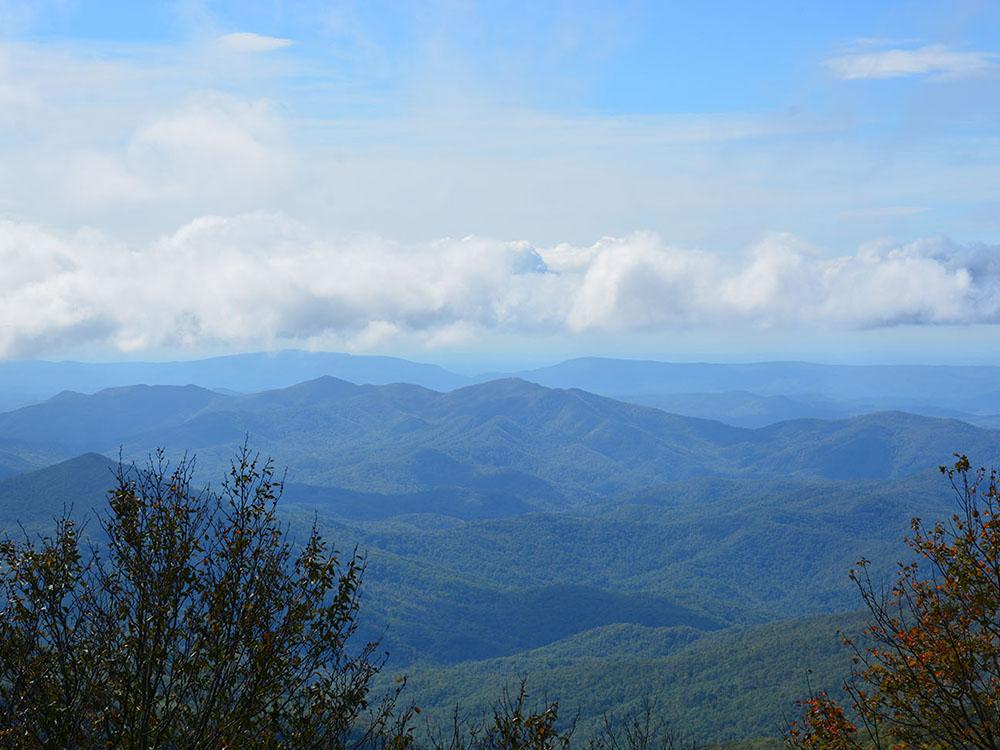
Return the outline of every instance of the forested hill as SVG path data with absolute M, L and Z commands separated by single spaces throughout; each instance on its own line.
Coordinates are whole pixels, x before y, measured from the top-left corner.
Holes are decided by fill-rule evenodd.
M 89 451 L 113 455 L 139 456 L 160 445 L 197 451 L 204 468 L 215 468 L 248 436 L 261 451 L 285 457 L 296 481 L 366 492 L 409 493 L 450 486 L 478 492 L 502 491 L 538 508 L 569 506 L 614 493 L 692 476 L 801 477 L 844 479 L 900 477 L 927 470 L 946 460 L 956 445 L 974 454 L 995 455 L 1000 451 L 1000 433 L 954 420 L 927 418 L 901 413 L 879 413 L 843 420 L 794 420 L 758 429 L 737 428 L 717 422 L 678 416 L 577 390 L 548 388 L 516 379 L 504 379 L 441 393 L 413 385 L 360 386 L 328 376 L 283 389 L 245 396 L 226 395 L 193 386 L 139 386 L 109 389 L 90 396 L 66 392 L 41 404 L 0 415 L 0 461 L 5 461 L 8 474 L 32 464 L 38 466 Z

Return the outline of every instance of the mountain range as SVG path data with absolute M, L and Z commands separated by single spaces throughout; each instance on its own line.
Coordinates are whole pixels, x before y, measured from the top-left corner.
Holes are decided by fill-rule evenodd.
M 736 426 L 757 427 L 793 418 L 844 418 L 874 411 L 899 410 L 931 416 L 954 417 L 986 426 L 1000 426 L 1000 368 L 988 366 L 860 365 L 831 365 L 797 362 L 768 362 L 737 364 L 695 363 L 584 357 L 532 370 L 472 375 L 458 374 L 436 365 L 418 363 L 399 358 L 288 350 L 279 352 L 242 354 L 190 361 L 101 363 L 18 361 L 0 363 L 0 410 L 38 403 L 66 389 L 89 394 L 106 388 L 138 384 L 161 385 L 200 385 L 208 389 L 231 393 L 248 393 L 281 388 L 326 375 L 360 384 L 408 383 L 443 391 L 511 376 L 550 387 L 573 388 L 657 407 L 680 414 L 720 420 Z
M 178 447 L 197 452 L 206 469 L 217 470 L 247 437 L 263 452 L 283 457 L 297 482 L 361 492 L 416 493 L 444 488 L 470 493 L 502 493 L 537 509 L 577 506 L 597 497 L 696 476 L 892 479 L 936 467 L 957 445 L 976 455 L 996 455 L 1000 449 L 1000 433 L 955 420 L 923 417 L 899 412 L 875 413 L 843 420 L 798 419 L 755 429 L 739 428 L 716 421 L 685 417 L 572 389 L 548 388 L 518 379 L 496 380 L 443 393 L 408 384 L 361 386 L 326 376 L 290 387 L 243 396 L 222 394 L 195 386 L 137 386 L 109 389 L 90 395 L 65 392 L 45 402 L 0 415 L 0 448 L 8 475 L 33 462 L 39 466 L 89 451 L 137 458 L 158 447 Z
M 218 480 L 234 450 L 245 441 L 287 470 L 281 511 L 296 533 L 314 523 L 342 549 L 361 548 L 368 556 L 361 637 L 383 639 L 392 672 L 408 672 L 414 699 L 432 715 L 444 715 L 456 701 L 473 709 L 486 705 L 500 681 L 519 675 L 561 699 L 570 711 L 624 710 L 651 695 L 674 717 L 711 742 L 774 734 L 792 698 L 803 694 L 808 663 L 813 686 L 835 688 L 850 666 L 833 633 L 857 623 L 858 599 L 845 573 L 859 557 L 871 558 L 875 575 L 890 575 L 911 516 L 942 517 L 951 511 L 949 488 L 936 469 L 959 450 L 986 464 L 1000 454 L 1000 432 L 960 420 L 889 411 L 834 418 L 795 418 L 753 428 L 676 414 L 574 388 L 550 387 L 522 378 L 505 378 L 438 390 L 411 383 L 360 384 L 325 375 L 295 385 L 245 394 L 194 385 L 128 385 L 86 393 L 66 392 L 0 415 L 0 530 L 42 534 L 65 508 L 90 521 L 102 510 L 118 459 L 140 461 L 156 447 L 197 455 L 199 479 Z M 716 395 L 732 400 L 765 399 L 776 409 L 820 400 L 723 391 Z

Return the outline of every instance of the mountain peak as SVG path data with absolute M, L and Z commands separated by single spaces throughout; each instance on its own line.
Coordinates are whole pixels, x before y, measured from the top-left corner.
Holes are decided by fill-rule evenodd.
M 330 375 L 322 376 L 283 388 L 265 391 L 243 397 L 244 403 L 262 406 L 300 406 L 311 402 L 334 401 L 351 396 L 361 391 L 364 387 Z
M 66 389 L 46 400 L 50 402 L 62 402 L 69 401 L 80 398 L 85 398 L 86 394 L 73 390 Z
M 458 389 L 452 393 L 461 394 L 479 393 L 501 395 L 508 395 L 543 392 L 557 390 L 520 377 L 508 376 L 493 379 Z

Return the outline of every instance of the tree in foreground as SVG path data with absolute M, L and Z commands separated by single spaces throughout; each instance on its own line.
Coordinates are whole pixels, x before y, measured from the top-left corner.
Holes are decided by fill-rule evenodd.
M 959 508 L 948 522 L 927 525 L 919 519 L 912 520 L 913 536 L 906 540 L 915 560 L 900 564 L 895 583 L 886 591 L 872 580 L 865 559 L 851 574 L 871 615 L 863 645 L 847 639 L 854 651 L 852 677 L 844 687 L 850 703 L 847 710 L 825 694 L 817 694 L 802 702 L 804 716 L 790 727 L 786 740 L 791 748 L 846 750 L 857 748 L 1000 748 L 1000 506 L 997 471 L 973 470 L 967 457 L 959 455 L 953 467 L 942 467 L 956 494 Z
M 683 736 L 658 716 L 654 702 L 647 699 L 641 705 L 618 716 L 606 713 L 587 742 L 573 742 L 577 719 L 559 720 L 559 701 L 544 701 L 536 705 L 529 705 L 526 681 L 522 679 L 515 694 L 506 684 L 490 712 L 474 722 L 463 721 L 457 708 L 447 733 L 437 727 L 429 726 L 427 750 L 570 750 L 575 746 L 593 750 L 698 750 L 697 743 Z
M 442 731 L 441 727 L 428 726 L 426 746 L 431 750 L 566 750 L 570 748 L 575 722 L 571 722 L 568 727 L 559 728 L 559 702 L 544 702 L 539 706 L 529 706 L 526 682 L 522 679 L 516 693 L 512 693 L 507 684 L 503 687 L 498 701 L 494 704 L 491 712 L 475 722 L 464 721 L 460 715 L 460 709 L 456 708 L 448 731 Z
M 190 460 L 171 468 L 160 452 L 144 468 L 120 467 L 93 543 L 83 543 L 81 528 L 65 513 L 51 537 L 0 542 L 0 746 L 15 748 L 336 748 L 408 743 L 408 734 L 391 725 L 395 695 L 373 701 L 370 683 L 383 664 L 375 643 L 353 646 L 364 561 L 355 554 L 342 558 L 313 530 L 296 547 L 275 514 L 281 487 L 269 462 L 261 462 L 244 447 L 219 490 L 195 489 Z

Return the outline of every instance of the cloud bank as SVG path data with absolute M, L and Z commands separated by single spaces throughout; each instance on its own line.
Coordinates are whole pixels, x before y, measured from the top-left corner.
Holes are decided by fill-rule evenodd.
M 131 246 L 92 231 L 64 234 L 39 226 L 10 220 L 0 224 L 0 357 L 53 356 L 71 346 L 89 345 L 123 353 L 165 350 L 248 349 L 294 346 L 368 351 L 402 344 L 430 349 L 459 345 L 493 334 L 586 336 L 592 333 L 640 333 L 716 327 L 780 330 L 802 326 L 849 330 L 895 326 L 1000 322 L 1000 247 L 930 239 L 907 244 L 876 243 L 861 247 L 852 255 L 831 258 L 789 234 L 770 235 L 736 257 L 721 252 L 672 246 L 651 232 L 604 239 L 590 246 L 558 245 L 548 247 L 470 237 L 404 245 L 375 236 L 327 237 L 279 213 L 202 217 L 145 246 Z

